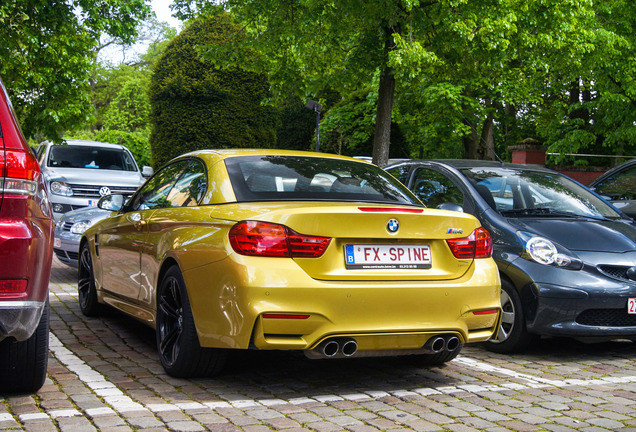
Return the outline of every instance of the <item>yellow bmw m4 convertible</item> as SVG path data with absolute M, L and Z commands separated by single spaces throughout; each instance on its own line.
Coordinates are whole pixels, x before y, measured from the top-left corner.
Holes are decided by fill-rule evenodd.
M 176 377 L 207 376 L 220 372 L 230 349 L 301 350 L 310 358 L 336 358 L 387 355 L 418 355 L 424 365 L 442 364 L 456 357 L 465 343 L 488 341 L 498 327 L 500 316 L 500 279 L 492 257 L 492 238 L 473 216 L 458 212 L 426 208 L 400 182 L 376 166 L 356 159 L 325 154 L 266 150 L 203 150 L 182 155 L 161 168 L 126 203 L 122 195 L 107 195 L 97 204 L 112 214 L 88 229 L 81 240 L 78 278 L 79 304 L 84 315 L 95 316 L 105 303 L 155 328 L 159 356 L 166 373 Z

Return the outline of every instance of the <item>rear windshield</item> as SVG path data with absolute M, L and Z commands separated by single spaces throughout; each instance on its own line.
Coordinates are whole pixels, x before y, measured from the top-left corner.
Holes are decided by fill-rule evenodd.
M 413 205 L 422 206 L 413 195 L 400 183 L 378 167 L 367 163 L 327 158 L 271 155 L 272 156 L 252 156 L 229 158 L 225 162 L 236 197 L 238 201 L 277 201 L 300 200 L 360 201 L 367 202 Z
M 75 168 L 81 168 L 107 170 L 132 171 L 137 171 L 137 167 L 130 153 L 122 149 L 84 146 L 70 145 L 56 145 L 51 147 L 47 162 L 47 166 L 52 167 Z

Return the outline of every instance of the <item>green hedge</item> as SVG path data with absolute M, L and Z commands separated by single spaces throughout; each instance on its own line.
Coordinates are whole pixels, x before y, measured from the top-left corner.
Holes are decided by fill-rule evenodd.
M 157 168 L 174 157 L 193 150 L 227 148 L 272 148 L 276 142 L 274 109 L 260 104 L 269 94 L 266 76 L 238 69 L 228 70 L 215 68 L 211 63 L 202 61 L 196 50 L 196 46 L 227 43 L 240 34 L 240 29 L 232 23 L 229 15 L 225 14 L 211 18 L 200 18 L 192 22 L 177 36 L 173 39 L 157 63 L 151 80 L 150 93 L 151 111 L 150 118 L 152 129 L 150 140 L 154 168 Z

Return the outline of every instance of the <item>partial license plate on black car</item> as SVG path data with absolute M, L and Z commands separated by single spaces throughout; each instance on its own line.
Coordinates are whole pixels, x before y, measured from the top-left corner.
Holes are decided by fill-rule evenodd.
M 345 252 L 346 268 L 351 269 L 424 269 L 431 268 L 432 262 L 430 249 L 430 245 L 366 245 L 345 245 Z
M 628 298 L 627 310 L 628 314 L 636 314 L 636 298 Z

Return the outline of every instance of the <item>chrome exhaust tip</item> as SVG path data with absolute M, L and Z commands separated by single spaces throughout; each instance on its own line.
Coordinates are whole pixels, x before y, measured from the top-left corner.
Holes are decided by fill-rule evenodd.
M 358 347 L 357 343 L 355 340 L 351 339 L 350 340 L 346 340 L 342 345 L 341 351 L 344 356 L 346 357 L 350 357 L 355 355 L 357 351 Z
M 340 347 L 339 343 L 335 340 L 332 339 L 327 341 L 322 345 L 321 350 L 322 354 L 326 357 L 330 358 L 335 356 L 337 355 L 340 348 Z
M 428 350 L 433 353 L 438 353 L 442 351 L 446 346 L 446 341 L 443 337 L 439 336 L 435 337 L 433 337 L 429 339 L 426 343 L 424 347 Z
M 449 351 L 455 351 L 461 344 L 459 338 L 455 336 L 450 336 L 446 341 L 446 349 Z

